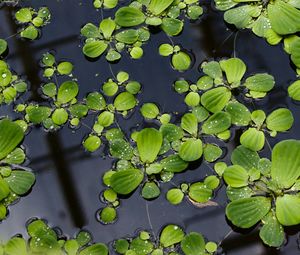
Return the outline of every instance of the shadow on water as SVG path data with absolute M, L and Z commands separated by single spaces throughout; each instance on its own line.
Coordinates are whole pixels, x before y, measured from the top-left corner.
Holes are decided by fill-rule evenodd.
M 10 216 L 1 224 L 0 237 L 7 238 L 17 233 L 26 232 L 20 230 L 28 219 L 35 216 L 47 219 L 50 223 L 58 226 L 66 233 L 74 233 L 83 227 L 92 233 L 96 241 L 108 242 L 114 239 L 133 234 L 136 229 L 149 229 L 149 223 L 144 206 L 145 202 L 137 192 L 131 197 L 122 202 L 118 210 L 119 218 L 115 225 L 103 226 L 96 220 L 95 213 L 102 205 L 98 197 L 103 188 L 100 176 L 113 165 L 111 159 L 102 159 L 103 151 L 90 155 L 85 153 L 80 145 L 83 137 L 90 132 L 83 126 L 75 132 L 63 127 L 59 132 L 51 133 L 44 132 L 41 128 L 32 130 L 24 141 L 30 158 L 29 166 L 37 173 L 37 182 L 30 195 L 11 208 Z M 281 106 L 286 106 L 295 113 L 299 113 L 298 106 L 286 98 L 286 87 L 295 77 L 288 57 L 279 46 L 273 47 L 247 30 L 239 32 L 223 23 L 223 14 L 214 10 L 208 1 L 205 2 L 206 12 L 201 21 L 190 25 L 187 21 L 183 34 L 174 40 L 188 50 L 192 49 L 196 59 L 192 70 L 179 74 L 172 69 L 168 59 L 160 57 L 156 52 L 160 43 L 170 43 L 163 34 L 155 30 L 150 42 L 145 47 L 145 55 L 141 61 L 133 61 L 125 54 L 117 64 L 112 65 L 114 70 L 123 70 L 129 72 L 132 78 L 141 82 L 144 90 L 140 98 L 140 103 L 151 100 L 161 105 L 166 112 L 185 111 L 183 97 L 176 94 L 172 88 L 172 83 L 181 76 L 195 82 L 199 75 L 199 65 L 203 58 L 208 59 L 234 56 L 233 52 L 245 61 L 248 67 L 247 75 L 258 72 L 268 72 L 275 76 L 277 83 L 275 89 L 265 101 L 247 102 L 253 108 L 262 108 L 267 112 Z M 48 5 L 53 13 L 53 21 L 44 28 L 42 38 L 35 42 L 27 42 L 15 37 L 9 40 L 10 46 L 9 59 L 21 74 L 25 75 L 31 86 L 31 99 L 38 102 L 43 100 L 39 94 L 40 85 L 44 82 L 38 63 L 43 53 L 55 49 L 57 59 L 69 58 L 75 65 L 75 73 L 80 85 L 80 97 L 88 92 L 100 89 L 100 84 L 112 75 L 107 63 L 102 56 L 96 61 L 88 61 L 81 53 L 79 33 L 81 27 L 88 22 L 99 23 L 100 14 L 93 9 L 92 5 L 85 2 L 72 0 L 54 1 L 47 0 L 33 1 L 26 0 L 24 4 L 36 7 Z M 224 188 L 221 188 L 215 197 L 220 206 L 198 209 L 187 203 L 177 207 L 170 206 L 163 195 L 158 199 L 148 202 L 153 229 L 157 233 L 165 223 L 173 223 L 186 227 L 187 231 L 199 231 L 210 240 L 221 241 L 231 229 L 224 214 L 226 197 Z M 268 248 L 261 244 L 257 228 L 241 232 L 238 228 L 222 242 L 222 247 L 227 255 L 293 255 L 299 253 L 296 235 L 299 231 L 299 226 L 286 229 L 289 241 L 283 249 L 277 250 Z M 175 177 L 174 182 L 192 181 L 199 180 L 208 174 L 212 174 L 211 168 L 200 160 L 190 165 L 189 171 Z M 5 30 L 0 28 L 0 37 L 4 38 L 17 32 L 18 28 L 12 17 L 15 10 L 12 6 L 0 9 L 0 24 L 6 24 Z M 282 139 L 292 138 L 300 139 L 300 135 L 297 131 L 300 122 L 296 120 L 295 127 L 289 132 L 270 140 L 271 146 Z M 140 124 L 141 120 L 134 112 L 130 120 L 125 121 L 120 118 L 119 123 L 128 130 Z M 236 134 L 225 149 L 229 152 L 238 145 L 241 130 L 233 130 Z M 269 156 L 268 147 L 262 154 Z M 151 126 L 156 124 L 147 123 L 142 125 Z M 93 120 L 86 120 L 92 126 Z M 229 161 L 228 155 L 223 159 Z M 270 55 L 275 57 L 270 61 Z

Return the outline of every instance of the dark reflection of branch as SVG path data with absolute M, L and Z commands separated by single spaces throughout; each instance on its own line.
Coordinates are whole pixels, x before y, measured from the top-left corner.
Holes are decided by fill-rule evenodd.
M 64 153 L 62 149 L 63 147 L 60 141 L 61 139 L 58 133 L 47 133 L 47 139 L 50 149 L 52 158 L 54 162 L 60 184 L 68 206 L 69 211 L 71 215 L 72 219 L 76 226 L 80 228 L 86 224 L 85 219 L 80 202 L 78 191 L 75 188 L 68 162 L 65 158 Z

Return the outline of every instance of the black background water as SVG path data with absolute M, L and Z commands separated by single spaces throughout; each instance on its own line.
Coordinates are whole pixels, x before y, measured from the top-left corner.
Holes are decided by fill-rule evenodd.
M 117 238 L 135 234 L 137 229 L 150 229 L 146 208 L 147 202 L 154 232 L 157 234 L 164 225 L 170 223 L 177 224 L 185 228 L 187 232 L 196 231 L 203 233 L 207 239 L 220 242 L 231 229 L 226 220 L 224 210 L 227 202 L 223 187 L 217 192 L 215 200 L 220 206 L 200 209 L 194 207 L 187 201 L 176 207 L 169 205 L 164 196 L 170 185 L 162 185 L 162 196 L 154 201 L 148 202 L 141 198 L 138 191 L 128 199 L 121 201 L 121 206 L 118 210 L 119 218 L 114 225 L 102 226 L 96 219 L 95 212 L 104 205 L 100 201 L 99 195 L 103 188 L 101 178 L 104 172 L 112 167 L 113 160 L 104 157 L 103 151 L 92 154 L 85 153 L 81 145 L 82 138 L 89 133 L 89 129 L 84 126 L 74 132 L 67 127 L 55 133 L 48 133 L 40 128 L 34 128 L 26 137 L 24 143 L 29 158 L 28 165 L 37 174 L 37 181 L 30 194 L 11 207 L 9 217 L 0 224 L 0 239 L 5 240 L 18 233 L 26 235 L 25 222 L 32 217 L 46 218 L 51 226 L 57 226 L 66 234 L 73 235 L 82 227 L 92 233 L 94 240 L 107 243 Z M 217 59 L 235 55 L 244 60 L 247 65 L 247 75 L 258 72 L 268 72 L 276 78 L 276 87 L 265 100 L 256 102 L 256 108 L 264 109 L 267 113 L 279 107 L 287 107 L 293 111 L 295 122 L 293 128 L 288 132 L 269 139 L 271 146 L 283 139 L 293 138 L 300 139 L 300 125 L 299 110 L 300 106 L 291 101 L 286 92 L 288 86 L 296 77 L 288 56 L 283 50 L 281 45 L 275 47 L 269 45 L 262 39 L 257 37 L 247 30 L 236 33 L 234 29 L 227 27 L 223 20 L 223 13 L 214 10 L 209 2 L 204 2 L 205 13 L 197 23 L 186 22 L 183 33 L 172 40 L 195 55 L 195 62 L 192 69 L 184 73 L 178 73 L 172 69 L 169 58 L 159 57 L 158 48 L 161 43 L 170 43 L 164 32 L 151 35 L 151 39 L 144 47 L 144 57 L 140 60 L 133 60 L 125 53 L 120 62 L 111 66 L 114 73 L 123 70 L 129 73 L 131 78 L 142 83 L 143 91 L 139 96 L 140 103 L 147 102 L 157 102 L 164 112 L 183 112 L 187 110 L 183 102 L 183 97 L 173 92 L 172 83 L 180 76 L 195 82 L 199 75 L 199 64 L 205 60 Z M 112 76 L 109 66 L 104 57 L 94 62 L 87 61 L 81 52 L 82 43 L 79 34 L 80 28 L 89 21 L 97 25 L 101 19 L 101 14 L 92 7 L 92 1 L 64 0 L 24 0 L 21 6 L 48 6 L 52 13 L 51 23 L 42 29 L 42 38 L 33 42 L 22 41 L 17 37 L 11 37 L 8 41 L 10 50 L 7 60 L 11 67 L 31 83 L 31 92 L 29 96 L 32 100 L 39 100 L 38 89 L 43 82 L 41 71 L 38 64 L 42 54 L 50 50 L 55 50 L 57 60 L 68 59 L 75 65 L 74 76 L 78 78 L 80 89 L 79 98 L 83 98 L 88 92 L 99 90 L 102 83 L 108 78 Z M 279 250 L 265 248 L 260 241 L 256 230 L 246 233 L 234 232 L 221 244 L 228 255 L 261 255 L 272 254 L 291 255 L 300 253 L 298 249 L 297 234 L 300 227 L 288 228 L 288 241 L 286 246 Z M 13 17 L 15 10 L 12 6 L 0 9 L 0 38 L 6 38 L 16 33 L 18 28 L 15 24 Z M 200 162 L 185 173 L 177 175 L 174 180 L 176 183 L 197 181 L 212 173 L 208 165 Z M 134 114 L 128 121 L 119 120 L 120 125 L 128 131 L 143 121 L 139 114 Z M 11 106 L 7 107 L 1 106 L 0 111 L 1 116 L 5 115 L 14 116 Z M 235 138 L 227 146 L 229 153 L 237 144 Z M 85 124 L 92 126 L 94 115 L 84 120 Z M 262 155 L 271 155 L 267 145 Z M 113 15 L 113 11 L 104 11 L 104 16 Z

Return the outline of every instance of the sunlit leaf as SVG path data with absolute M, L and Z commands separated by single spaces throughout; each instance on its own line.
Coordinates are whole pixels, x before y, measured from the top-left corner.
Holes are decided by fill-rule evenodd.
M 183 239 L 185 235 L 182 229 L 179 227 L 175 225 L 167 225 L 162 231 L 160 235 L 160 242 L 163 246 L 164 247 L 169 247 L 175 244 L 180 243 Z

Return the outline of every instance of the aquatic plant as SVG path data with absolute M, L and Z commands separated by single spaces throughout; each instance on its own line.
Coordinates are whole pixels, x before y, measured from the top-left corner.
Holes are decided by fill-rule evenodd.
M 252 227 L 258 223 L 261 223 L 260 236 L 264 243 L 270 246 L 278 247 L 283 244 L 285 239 L 283 227 L 296 225 L 300 223 L 298 212 L 300 203 L 299 198 L 299 193 L 300 159 L 300 141 L 296 140 L 286 140 L 278 143 L 273 147 L 271 160 L 264 158 L 260 158 L 257 153 L 246 148 L 242 145 L 236 148 L 231 155 L 231 159 L 232 165 L 227 167 L 226 165 L 221 166 L 223 172 L 222 175 L 227 185 L 227 194 L 231 202 L 227 205 L 226 214 L 229 220 L 235 225 L 241 228 L 248 228 Z

